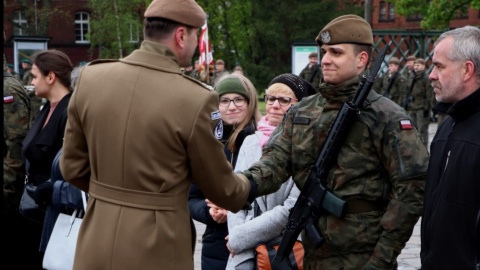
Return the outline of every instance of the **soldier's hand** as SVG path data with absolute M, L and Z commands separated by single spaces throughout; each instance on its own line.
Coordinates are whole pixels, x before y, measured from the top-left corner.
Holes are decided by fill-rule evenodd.
M 34 193 L 34 200 L 36 204 L 43 208 L 47 208 L 45 207 L 52 204 L 53 187 L 53 183 L 51 181 L 47 181 L 47 182 L 40 184 L 36 189 Z

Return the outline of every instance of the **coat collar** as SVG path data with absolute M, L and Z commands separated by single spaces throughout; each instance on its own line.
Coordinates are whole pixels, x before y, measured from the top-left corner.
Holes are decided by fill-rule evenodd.
M 447 114 L 451 116 L 456 120 L 461 120 L 467 118 L 471 115 L 478 111 L 480 111 L 480 88 L 467 97 L 451 105 L 447 112 Z
M 167 47 L 163 45 L 150 41 L 143 41 L 140 48 L 134 51 L 129 55 L 127 57 L 120 59 L 120 62 L 129 63 L 127 64 L 142 66 L 147 67 L 153 69 L 171 73 L 181 74 L 180 67 L 177 59 L 173 52 Z

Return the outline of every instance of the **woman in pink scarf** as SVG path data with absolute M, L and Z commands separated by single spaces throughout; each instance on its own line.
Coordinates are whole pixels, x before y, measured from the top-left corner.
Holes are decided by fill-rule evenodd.
M 289 210 L 294 204 L 300 192 L 291 179 L 282 185 L 278 191 L 272 194 L 260 197 L 255 200 L 253 209 L 248 211 L 240 211 L 236 213 L 228 212 L 228 227 L 229 233 L 227 245 L 230 255 L 226 269 L 247 270 L 256 269 L 255 258 L 255 247 L 261 243 L 279 241 L 282 230 L 286 224 Z M 313 86 L 303 79 L 296 75 L 287 73 L 278 76 L 271 81 L 265 95 L 266 109 L 267 113 L 258 123 L 256 133 L 246 137 L 241 147 L 234 171 L 242 171 L 247 169 L 256 161 L 260 159 L 263 146 L 267 144 L 273 131 L 282 120 L 287 111 L 305 97 L 315 93 Z

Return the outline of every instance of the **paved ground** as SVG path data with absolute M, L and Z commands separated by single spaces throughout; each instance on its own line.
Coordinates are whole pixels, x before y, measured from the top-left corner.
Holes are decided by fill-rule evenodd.
M 398 258 L 399 265 L 398 270 L 418 270 L 421 266 L 419 257 L 420 249 L 420 224 L 421 220 L 419 220 L 416 225 L 410 239 L 407 243 L 405 247 L 402 251 Z M 205 229 L 205 225 L 199 222 L 195 222 L 197 233 L 197 240 L 196 249 L 194 257 L 194 270 L 201 270 L 201 238 L 203 233 Z M 429 127 L 429 142 L 431 141 L 436 131 L 437 127 L 437 123 L 431 123 Z

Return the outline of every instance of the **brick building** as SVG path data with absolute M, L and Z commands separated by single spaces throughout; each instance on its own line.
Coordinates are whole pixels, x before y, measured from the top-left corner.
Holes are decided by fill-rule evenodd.
M 98 49 L 90 50 L 90 42 L 87 35 L 90 30 L 90 19 L 92 11 L 89 5 L 89 0 L 27 0 L 29 4 L 24 7 L 21 0 L 4 0 L 4 30 L 8 41 L 4 45 L 4 52 L 8 62 L 16 65 L 16 72 L 20 71 L 20 63 L 22 59 L 27 57 L 37 49 L 58 49 L 64 51 L 71 59 L 75 66 L 98 58 Z M 421 16 L 414 15 L 407 18 L 401 17 L 395 13 L 395 8 L 393 4 L 385 1 L 372 0 L 371 24 L 374 30 L 420 31 Z M 452 29 L 466 25 L 480 25 L 480 10 L 470 10 L 466 14 L 461 14 L 449 24 Z M 365 0 L 351 0 L 360 6 L 364 4 Z M 43 9 L 50 12 L 47 20 Z M 27 33 L 37 33 L 31 36 Z M 48 9 L 44 8 L 48 3 Z

